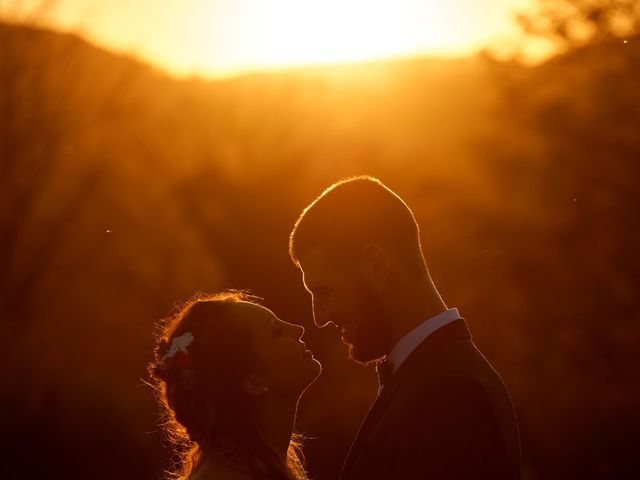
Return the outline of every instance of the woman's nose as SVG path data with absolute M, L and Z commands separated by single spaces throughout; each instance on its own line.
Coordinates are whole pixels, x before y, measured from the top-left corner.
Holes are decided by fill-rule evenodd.
M 293 324 L 289 324 L 289 331 L 292 336 L 297 339 L 299 339 L 304 335 L 305 329 L 300 325 Z

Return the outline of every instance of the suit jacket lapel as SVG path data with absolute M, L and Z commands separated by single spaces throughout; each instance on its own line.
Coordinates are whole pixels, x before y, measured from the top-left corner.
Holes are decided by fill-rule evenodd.
M 409 356 L 393 375 L 374 402 L 363 422 L 349 451 L 342 473 L 341 478 L 346 478 L 349 472 L 356 464 L 360 451 L 365 444 L 371 430 L 375 425 L 397 391 L 408 379 L 418 366 L 422 364 L 429 355 L 451 341 L 470 337 L 469 330 L 464 319 L 459 319 L 437 330 L 420 344 Z

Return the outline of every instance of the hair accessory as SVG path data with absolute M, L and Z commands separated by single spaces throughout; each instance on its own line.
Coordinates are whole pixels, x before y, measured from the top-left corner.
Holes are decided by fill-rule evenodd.
M 168 359 L 173 357 L 177 354 L 179 354 L 180 360 L 188 359 L 188 352 L 187 348 L 192 342 L 194 338 L 192 332 L 187 332 L 182 335 L 173 338 L 170 345 L 169 349 L 162 357 L 160 361 L 163 363 Z

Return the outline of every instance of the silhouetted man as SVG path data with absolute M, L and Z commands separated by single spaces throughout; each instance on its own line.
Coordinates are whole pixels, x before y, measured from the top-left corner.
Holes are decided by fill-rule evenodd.
M 312 296 L 314 321 L 320 328 L 330 323 L 339 329 L 352 359 L 358 362 L 377 365 L 380 381 L 379 393 L 350 449 L 342 474 L 343 480 L 402 479 L 520 479 L 520 448 L 517 422 L 508 392 L 500 377 L 471 341 L 468 327 L 455 308 L 447 308 L 430 277 L 421 249 L 419 228 L 411 210 L 397 195 L 375 178 L 357 177 L 334 184 L 305 209 L 297 221 L 290 237 L 290 256 L 302 271 L 304 284 Z

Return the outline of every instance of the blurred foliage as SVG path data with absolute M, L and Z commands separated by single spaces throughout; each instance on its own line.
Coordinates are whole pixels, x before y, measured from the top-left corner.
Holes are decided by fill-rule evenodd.
M 530 11 L 519 14 L 517 20 L 524 32 L 533 36 L 538 36 L 553 40 L 565 47 L 573 48 L 587 44 L 598 43 L 611 38 L 631 36 L 640 34 L 640 4 L 635 0 L 538 0 L 534 8 Z
M 496 113 L 510 123 L 510 130 L 488 146 L 488 161 L 499 189 L 509 196 L 511 214 L 497 229 L 504 238 L 512 238 L 514 253 L 508 264 L 509 275 L 529 297 L 518 313 L 527 339 L 520 354 L 529 375 L 538 379 L 524 386 L 522 402 L 526 449 L 533 463 L 542 466 L 536 478 L 625 478 L 638 467 L 637 460 L 629 454 L 629 445 L 638 445 L 640 374 L 632 365 L 640 365 L 640 319 L 638 282 L 640 271 L 640 255 L 636 252 L 640 230 L 635 211 L 640 202 L 637 184 L 640 173 L 640 37 L 636 36 L 624 41 L 612 39 L 575 50 L 533 69 L 493 65 L 504 98 Z M 546 438 L 547 442 L 533 443 L 533 438 Z
M 448 304 L 459 307 L 471 325 L 475 340 L 508 382 L 522 425 L 526 479 L 627 478 L 636 471 L 640 405 L 637 344 L 640 334 L 637 186 L 640 152 L 640 51 L 638 37 L 604 38 L 533 68 L 481 59 L 384 62 L 359 66 L 310 69 L 213 82 L 177 81 L 137 62 L 98 50 L 76 37 L 0 23 L 0 326 L 2 387 L 0 393 L 9 441 L 1 472 L 4 479 L 45 475 L 49 478 L 157 478 L 168 460 L 157 428 L 152 393 L 142 382 L 152 346 L 153 322 L 192 293 L 230 287 L 252 289 L 283 319 L 304 324 L 310 345 L 324 365 L 324 373 L 301 400 L 298 428 L 311 437 L 305 449 L 311 474 L 319 480 L 336 478 L 348 446 L 376 391 L 375 373 L 349 363 L 334 331 L 312 328 L 309 300 L 287 255 L 287 237 L 297 214 L 328 184 L 347 175 L 367 173 L 379 176 L 412 206 L 422 227 L 425 252 L 432 273 Z

